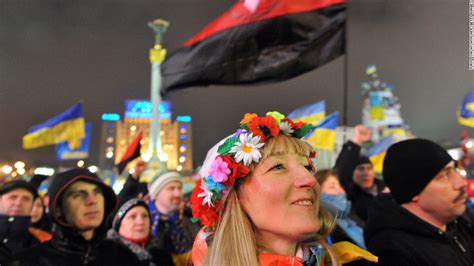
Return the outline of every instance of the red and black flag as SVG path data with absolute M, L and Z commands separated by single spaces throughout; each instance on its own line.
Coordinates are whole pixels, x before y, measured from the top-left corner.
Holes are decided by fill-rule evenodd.
M 126 167 L 128 163 L 139 157 L 141 154 L 141 147 L 142 131 L 129 145 L 127 148 L 120 161 L 116 166 L 118 171 L 119 176 L 120 175 Z
M 193 86 L 206 86 L 211 84 L 234 85 L 267 83 L 285 80 L 314 69 L 330 61 L 344 53 L 345 45 L 345 0 L 239 0 L 234 6 L 208 25 L 200 32 L 186 42 L 184 46 L 173 53 L 165 60 L 162 66 L 163 83 L 162 94 Z

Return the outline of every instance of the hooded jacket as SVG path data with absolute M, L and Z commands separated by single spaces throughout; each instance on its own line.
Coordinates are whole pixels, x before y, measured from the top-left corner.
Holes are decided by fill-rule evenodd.
M 66 265 L 70 266 L 81 265 L 139 265 L 138 259 L 129 249 L 124 246 L 109 240 L 105 240 L 106 228 L 107 222 L 117 204 L 117 199 L 112 189 L 101 181 L 98 176 L 84 169 L 73 169 L 56 175 L 49 187 L 50 202 L 49 206 L 53 221 L 57 224 L 57 229 L 54 233 L 52 239 L 42 244 L 36 248 L 31 249 L 21 254 L 15 259 L 16 265 Z M 75 227 L 64 220 L 60 207 L 62 195 L 71 185 L 78 181 L 82 181 L 94 184 L 102 188 L 104 199 L 104 219 L 101 225 L 94 230 L 94 237 L 90 240 L 86 240 Z
M 419 266 L 426 265 L 434 266 L 439 265 L 448 265 L 452 266 L 461 265 L 474 265 L 474 232 L 470 222 L 461 217 L 447 225 L 446 233 L 442 231 L 414 215 L 396 203 L 389 194 L 381 194 L 374 201 L 372 208 L 369 209 L 369 218 L 365 225 L 364 234 L 365 240 L 369 251 L 379 257 L 379 265 L 415 265 Z

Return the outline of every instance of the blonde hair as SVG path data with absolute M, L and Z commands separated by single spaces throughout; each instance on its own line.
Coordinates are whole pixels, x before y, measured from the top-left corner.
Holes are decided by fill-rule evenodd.
M 248 178 L 252 173 L 257 165 L 250 165 L 251 172 L 247 177 L 239 179 L 231 189 L 227 197 L 221 214 L 221 218 L 217 226 L 209 252 L 205 260 L 205 265 L 236 266 L 246 266 L 259 265 L 259 262 L 256 237 L 256 229 L 241 206 L 238 196 L 238 192 L 243 179 Z M 282 154 L 296 154 L 306 156 L 314 149 L 307 143 L 298 139 L 283 135 L 277 137 L 268 139 L 261 151 L 262 155 L 260 163 L 270 156 Z M 324 240 L 332 230 L 334 224 L 334 220 L 328 211 L 320 206 L 318 216 L 320 223 L 320 229 L 315 233 L 314 238 L 304 241 L 307 242 L 318 242 L 324 247 L 331 260 L 332 265 L 339 265 L 333 253 L 330 248 Z M 319 189 L 317 192 L 319 198 Z

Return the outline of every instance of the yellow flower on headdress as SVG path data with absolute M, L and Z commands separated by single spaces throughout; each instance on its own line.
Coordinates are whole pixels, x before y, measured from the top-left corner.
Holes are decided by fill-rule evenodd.
M 276 121 L 277 125 L 280 125 L 282 119 L 286 118 L 285 117 L 284 115 L 276 111 L 271 111 L 273 112 L 267 112 L 266 115 L 269 116 L 273 117 Z

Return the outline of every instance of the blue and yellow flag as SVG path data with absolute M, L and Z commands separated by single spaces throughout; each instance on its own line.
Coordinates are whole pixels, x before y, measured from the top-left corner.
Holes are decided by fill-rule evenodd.
M 91 135 L 92 126 L 92 122 L 85 122 L 85 137 L 81 139 L 79 148 L 73 149 L 72 150 L 67 142 L 63 142 L 56 144 L 56 156 L 57 160 L 72 160 L 87 159 L 89 156 L 89 151 Z
M 23 137 L 23 149 L 31 149 L 49 145 L 51 145 L 67 141 L 71 149 L 75 149 L 79 147 L 81 142 L 81 139 L 85 137 L 85 123 L 81 103 L 77 103 L 62 113 L 40 124 L 33 126 L 28 130 L 28 134 Z
M 334 150 L 335 146 L 336 129 L 338 124 L 339 112 L 334 112 L 328 116 L 321 122 L 316 126 L 313 132 L 306 136 L 306 140 L 316 148 L 322 150 Z
M 373 165 L 375 173 L 382 173 L 383 166 L 383 162 L 386 152 L 387 149 L 394 143 L 395 143 L 395 139 L 393 135 L 382 139 L 380 141 L 370 148 L 366 155 L 369 158 Z
M 458 117 L 458 122 L 462 125 L 470 127 L 474 127 L 474 91 L 469 91 L 471 92 L 466 93 L 463 100 L 460 110 L 457 115 Z
M 300 122 L 310 123 L 314 125 L 316 125 L 322 121 L 325 117 L 325 101 L 320 101 L 315 103 L 301 107 L 293 111 L 286 116 L 296 122 Z

